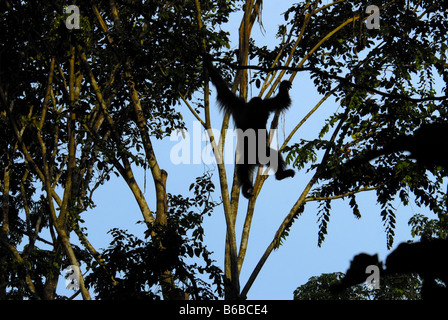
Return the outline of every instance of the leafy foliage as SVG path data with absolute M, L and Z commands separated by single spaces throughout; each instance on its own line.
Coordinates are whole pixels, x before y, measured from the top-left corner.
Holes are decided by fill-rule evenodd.
M 410 197 L 415 197 L 417 206 L 423 206 L 441 216 L 446 212 L 445 193 L 443 178 L 446 174 L 446 169 L 438 167 L 432 168 L 425 167 L 408 158 L 404 153 L 387 154 L 370 163 L 357 166 L 343 166 L 348 160 L 372 150 L 380 149 L 397 136 L 411 133 L 422 124 L 439 120 L 446 121 L 448 108 L 446 96 L 447 78 L 445 73 L 448 23 L 440 17 L 446 16 L 446 5 L 439 7 L 432 1 L 382 1 L 375 3 L 380 9 L 380 29 L 367 29 L 365 23 L 367 1 L 344 1 L 335 5 L 324 6 L 315 12 L 313 7 L 304 2 L 293 5 L 285 14 L 286 24 L 278 30 L 291 28 L 291 33 L 304 34 L 300 44 L 294 51 L 295 61 L 301 61 L 302 57 L 307 57 L 304 64 L 293 70 L 309 72 L 318 91 L 323 95 L 332 95 L 339 104 L 341 111 L 331 116 L 322 129 L 318 139 L 296 143 L 286 148 L 289 162 L 299 169 L 316 170 L 316 184 L 310 194 L 308 201 L 314 198 L 322 202 L 318 210 L 319 236 L 319 245 L 324 241 L 331 212 L 331 199 L 350 197 L 350 204 L 356 217 L 360 217 L 361 213 L 356 203 L 355 193 L 368 190 L 375 190 L 385 228 L 388 248 L 393 244 L 396 211 L 392 204 L 397 199 L 408 205 Z M 290 48 L 294 45 L 292 37 L 290 41 L 281 45 L 285 48 Z M 261 62 L 268 67 L 273 61 L 267 58 Z M 326 155 L 318 162 L 323 150 Z M 350 23 L 345 27 L 338 29 L 344 23 Z M 325 37 L 335 30 L 334 36 Z M 307 56 L 310 51 L 315 51 L 313 55 Z
M 420 237 L 421 240 L 427 240 L 440 238 L 441 239 L 446 239 L 448 235 L 448 228 L 447 221 L 445 216 L 441 217 L 441 219 L 431 219 L 421 214 L 415 214 L 409 221 L 408 225 L 412 226 L 411 233 L 412 237 Z
M 221 29 L 233 11 L 248 8 L 242 1 L 128 1 L 75 1 L 81 10 L 81 30 L 68 30 L 65 26 L 64 0 L 50 1 L 1 1 L 0 9 L 0 134 L 7 138 L 0 141 L 1 188 L 0 269 L 0 298 L 54 299 L 57 281 L 55 275 L 66 263 L 79 262 L 94 270 L 89 280 L 100 298 L 129 297 L 155 299 L 159 294 L 161 266 L 174 270 L 175 280 L 194 298 L 214 297 L 211 287 L 197 278 L 197 273 L 208 274 L 218 289 L 221 283 L 203 242 L 202 215 L 211 213 L 215 205 L 207 193 L 214 190 L 206 177 L 199 178 L 190 188 L 194 193 L 193 198 L 165 194 L 156 199 L 157 204 L 166 203 L 167 223 L 149 224 L 145 240 L 117 228 L 111 230 L 114 240 L 102 255 L 111 265 L 103 264 L 87 239 L 82 214 L 94 206 L 94 191 L 109 180 L 113 172 L 136 190 L 131 168 L 139 166 L 150 170 L 158 187 L 162 176 L 150 140 L 166 138 L 172 131 L 186 126 L 178 103 L 191 100 L 203 87 L 201 52 L 204 47 L 231 62 L 242 53 L 241 48 L 230 50 L 229 34 Z M 401 134 L 410 134 L 422 124 L 447 118 L 447 60 L 448 8 L 446 2 L 411 0 L 379 1 L 381 24 L 379 31 L 365 28 L 367 0 L 359 1 L 336 1 L 318 8 L 320 1 L 291 4 L 277 33 L 279 44 L 272 49 L 258 46 L 254 40 L 248 40 L 249 58 L 255 59 L 259 69 L 251 79 L 258 85 L 269 75 L 264 72 L 273 65 L 288 64 L 291 72 L 306 72 L 321 95 L 334 98 L 339 107 L 325 122 L 315 139 L 294 141 L 287 149 L 289 163 L 314 174 L 312 188 L 278 235 L 276 247 L 284 242 L 292 225 L 309 201 L 318 201 L 319 245 L 324 241 L 331 218 L 332 199 L 347 198 L 356 219 L 362 216 L 355 193 L 374 189 L 385 228 L 388 246 L 392 245 L 396 218 L 393 203 L 398 199 L 406 205 L 415 200 L 418 206 L 427 207 L 439 216 L 440 227 L 446 223 L 445 168 L 424 168 L 402 153 L 389 154 L 358 167 L 343 166 L 347 160 L 380 148 Z M 424 234 L 429 222 L 415 217 L 414 234 Z M 195 114 L 203 113 L 205 99 L 193 101 Z M 254 1 L 258 6 L 247 15 L 253 23 L 259 14 L 261 1 Z M 79 248 L 69 243 L 72 234 L 77 235 L 84 248 Z M 199 27 L 196 3 L 200 5 L 203 27 Z M 204 265 L 189 264 L 189 259 L 202 258 Z M 140 280 L 135 279 L 140 272 L 146 276 Z M 111 275 L 119 281 L 114 288 Z
M 194 1 L 76 1 L 80 10 L 80 29 L 68 29 L 65 24 L 69 13 L 65 13 L 66 0 L 48 2 L 4 1 L 0 2 L 0 30 L 2 37 L 0 48 L 0 132 L 4 138 L 0 143 L 0 193 L 2 200 L 0 206 L 0 298 L 55 299 L 59 272 L 68 264 L 80 264 L 84 267 L 106 270 L 104 262 L 88 240 L 82 214 L 94 206 L 94 191 L 109 181 L 112 173 L 122 176 L 128 184 L 136 188 L 136 181 L 132 177 L 132 167 L 138 166 L 154 170 L 157 164 L 149 138 L 162 139 L 178 128 L 184 128 L 184 120 L 178 105 L 183 99 L 187 100 L 202 87 L 201 66 L 198 51 L 204 38 L 217 50 L 228 43 L 227 34 L 219 27 L 234 9 L 232 3 L 201 1 L 203 21 L 207 27 L 200 31 L 197 25 L 197 10 Z M 215 206 L 205 193 L 214 190 L 206 176 L 195 184 L 195 199 L 170 196 L 170 221 L 165 231 L 161 225 L 153 224 L 151 232 L 160 234 L 159 245 L 173 239 L 172 254 L 189 255 L 188 245 L 192 244 L 193 258 L 198 252 L 205 265 L 191 267 L 187 262 L 177 262 L 178 278 L 184 281 L 193 275 L 193 270 L 209 274 L 217 284 L 219 271 L 213 266 L 203 242 L 202 218 L 189 209 L 193 206 L 200 206 L 205 214 L 210 214 Z M 117 227 L 112 234 L 117 238 L 113 246 L 130 248 L 133 255 L 127 264 L 112 266 L 117 270 L 141 270 L 131 263 L 133 259 L 147 257 L 162 259 L 155 243 L 130 235 L 131 243 L 124 239 L 123 234 Z M 212 297 L 204 279 L 197 282 L 198 288 L 191 292 L 199 297 Z M 160 270 L 156 262 L 145 266 L 157 268 L 147 271 L 148 279 Z M 119 249 L 106 252 L 118 265 Z M 80 248 L 69 242 L 73 233 L 84 246 Z M 187 210 L 175 218 L 174 208 Z M 121 292 L 120 298 L 126 291 L 130 296 L 135 292 L 126 287 Z M 136 297 L 155 297 L 150 294 L 136 293 Z M 83 290 L 83 298 L 88 299 L 88 293 Z M 111 296 L 103 292 L 102 297 Z
M 159 283 L 161 274 L 166 270 L 171 270 L 175 281 L 179 283 L 179 287 L 193 299 L 214 299 L 222 296 L 223 291 L 222 272 L 214 263 L 210 256 L 211 254 L 204 244 L 204 231 L 201 225 L 205 214 L 209 215 L 217 204 L 210 199 L 210 193 L 214 188 L 210 175 L 206 174 L 196 179 L 196 183 L 192 184 L 194 191 L 194 198 L 185 198 L 180 195 L 169 195 L 169 203 L 168 220 L 166 225 L 155 224 L 146 230 L 146 239 L 142 240 L 126 231 L 115 228 L 108 232 L 114 237 L 108 248 L 101 254 L 107 265 L 107 271 L 100 265 L 94 264 L 93 272 L 87 277 L 88 282 L 94 287 L 98 299 L 160 299 Z M 196 258 L 202 259 L 203 263 L 199 264 L 195 262 Z M 207 280 L 212 280 L 212 285 L 208 284 Z
M 353 286 L 338 294 L 332 294 L 330 291 L 330 285 L 337 283 L 344 277 L 344 273 L 339 272 L 324 274 L 310 278 L 307 283 L 297 288 L 294 292 L 294 300 L 421 300 L 419 289 L 421 285 L 421 281 L 417 275 L 402 275 L 394 277 L 389 276 L 381 278 L 380 289 L 370 289 L 364 284 Z

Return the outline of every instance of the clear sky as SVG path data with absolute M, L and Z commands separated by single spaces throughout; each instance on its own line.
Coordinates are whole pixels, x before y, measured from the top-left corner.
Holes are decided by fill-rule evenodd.
M 272 253 L 248 294 L 248 299 L 292 299 L 294 289 L 307 282 L 310 277 L 338 271 L 345 272 L 353 256 L 361 252 L 372 254 L 378 252 L 382 261 L 387 254 L 386 237 L 375 195 L 371 193 L 364 193 L 357 196 L 362 218 L 358 221 L 353 215 L 347 201 L 339 200 L 333 202 L 327 237 L 321 248 L 317 246 L 318 233 L 317 214 L 317 204 L 307 204 L 305 211 L 292 227 L 289 236 L 282 247 Z M 273 238 L 277 229 L 311 177 L 310 173 L 298 172 L 294 178 L 278 181 L 269 177 L 257 201 L 246 258 L 241 274 L 241 287 L 243 287 L 258 261 Z M 143 219 L 131 193 L 125 183 L 112 175 L 110 181 L 96 192 L 94 197 L 97 207 L 83 215 L 91 242 L 98 249 L 107 247 L 112 238 L 106 234 L 109 229 L 116 227 L 126 229 L 143 238 L 144 226 L 135 223 Z M 166 138 L 161 141 L 153 141 L 160 167 L 168 172 L 167 188 L 169 193 L 189 195 L 188 186 L 206 170 L 214 171 L 213 180 L 217 189 L 213 199 L 218 200 L 220 193 L 217 169 L 215 165 L 196 164 L 184 164 L 174 165 L 170 159 L 170 150 L 177 142 Z M 287 133 L 320 99 L 309 76 L 303 72 L 295 78 L 291 92 L 293 103 L 285 118 L 280 120 L 279 135 L 280 142 L 284 140 L 283 129 Z M 254 26 L 252 35 L 258 46 L 274 46 L 278 25 L 284 21 L 281 15 L 292 3 L 288 1 L 264 1 L 263 12 L 264 33 L 260 32 L 258 25 Z M 211 217 L 205 217 L 204 227 L 206 235 L 205 242 L 220 268 L 224 266 L 225 221 L 222 207 L 217 207 Z M 329 99 L 308 121 L 296 134 L 291 143 L 298 142 L 300 138 L 314 139 L 328 117 L 337 109 L 338 105 Z M 406 207 L 396 202 L 397 218 L 394 247 L 399 243 L 411 238 L 410 229 L 407 224 L 410 217 L 417 213 L 426 213 L 412 204 Z M 238 29 L 242 13 L 238 13 L 224 29 L 230 32 L 234 49 L 238 44 Z M 240 208 L 237 223 L 237 239 L 239 243 L 247 201 L 240 196 Z M 151 207 L 155 208 L 152 178 L 148 170 L 146 195 Z M 191 130 L 194 119 L 185 105 L 180 105 L 187 127 Z M 215 109 L 212 113 L 212 122 L 218 130 L 223 116 Z M 136 168 L 137 181 L 143 187 L 145 171 Z M 228 165 L 228 172 L 233 173 L 232 165 Z M 253 96 L 259 91 L 253 85 Z M 211 102 L 214 109 L 214 97 Z M 430 218 L 435 216 L 429 212 Z

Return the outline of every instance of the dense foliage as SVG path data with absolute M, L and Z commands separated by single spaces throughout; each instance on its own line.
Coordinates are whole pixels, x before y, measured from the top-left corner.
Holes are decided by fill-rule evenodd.
M 375 289 L 369 288 L 364 284 L 353 286 L 338 294 L 332 294 L 329 287 L 341 280 L 344 274 L 340 272 L 334 272 L 336 273 L 324 274 L 310 278 L 307 283 L 297 288 L 294 292 L 294 299 L 297 300 L 419 300 L 421 297 L 418 289 L 421 285 L 421 281 L 418 276 L 414 274 L 410 275 L 402 275 L 395 277 L 382 278 L 380 284 L 380 289 Z
M 345 0 L 326 3 L 317 0 L 292 2 L 279 19 L 277 42 L 272 47 L 260 46 L 250 35 L 255 22 L 262 25 L 263 0 L 233 1 L 180 0 L 167 1 L 103 0 L 78 0 L 80 29 L 69 29 L 66 24 L 72 13 L 65 10 L 68 1 L 7 1 L 0 1 L 0 132 L 3 138 L 0 142 L 0 299 L 61 299 L 56 290 L 60 272 L 68 265 L 80 266 L 91 273 L 80 279 L 80 293 L 84 299 L 91 299 L 88 288 L 92 288 L 98 298 L 209 299 L 222 296 L 231 299 L 245 298 L 269 254 L 283 243 L 308 202 L 318 202 L 319 245 L 325 240 L 334 199 L 347 199 L 355 217 L 363 216 L 357 202 L 357 193 L 375 191 L 380 216 L 384 222 L 388 247 L 392 246 L 396 221 L 394 200 L 406 205 L 413 202 L 436 213 L 435 229 L 427 230 L 428 222 L 421 215 L 414 218 L 414 232 L 444 233 L 447 218 L 446 168 L 422 166 L 403 152 L 395 152 L 358 166 L 346 166 L 347 161 L 382 147 L 400 135 L 411 134 L 423 124 L 447 120 L 448 106 L 447 71 L 448 3 L 432 0 L 408 0 L 376 1 L 380 15 L 380 29 L 366 28 L 368 0 Z M 214 64 L 245 98 L 248 94 L 248 85 L 253 81 L 260 90 L 259 96 L 270 97 L 283 77 L 310 80 L 322 98 L 302 119 L 290 118 L 294 127 L 282 146 L 289 162 L 299 171 L 305 186 L 284 219 L 244 287 L 240 288 L 239 275 L 245 258 L 252 219 L 258 194 L 268 176 L 256 176 L 256 195 L 248 203 L 244 225 L 238 239 L 235 221 L 239 210 L 239 187 L 227 176 L 225 166 L 218 162 L 217 178 L 226 224 L 226 256 L 222 274 L 215 265 L 203 240 L 202 218 L 218 205 L 209 198 L 215 187 L 208 174 L 197 173 L 198 178 L 191 186 L 192 196 L 170 194 L 166 179 L 169 173 L 153 147 L 153 142 L 169 136 L 174 130 L 186 129 L 185 114 L 195 117 L 205 129 L 211 129 L 210 92 L 201 56 L 207 50 Z M 123 179 L 135 199 L 147 231 L 144 235 L 136 235 L 117 227 L 110 231 L 114 241 L 102 253 L 90 243 L 82 216 L 95 206 L 95 191 L 110 181 L 111 173 Z M 322 123 L 322 128 L 313 139 L 304 140 L 294 135 L 324 102 L 336 107 Z M 147 169 L 155 191 L 145 193 L 135 177 L 135 168 Z M 225 28 L 234 11 L 242 23 L 231 31 L 239 35 L 239 44 L 231 44 Z M 433 152 L 446 147 L 444 136 L 428 140 L 428 150 Z M 210 142 L 217 152 L 215 136 L 209 135 Z M 223 118 L 222 129 L 229 127 L 228 117 Z M 277 114 L 272 121 L 272 129 L 278 126 Z M 72 244 L 75 236 L 82 245 Z

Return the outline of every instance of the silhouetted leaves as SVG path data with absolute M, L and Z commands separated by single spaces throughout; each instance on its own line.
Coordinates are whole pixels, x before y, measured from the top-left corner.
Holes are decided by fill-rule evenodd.
M 142 131 L 152 138 L 162 139 L 178 128 L 184 128 L 184 119 L 180 112 L 179 103 L 192 97 L 203 86 L 201 50 L 204 38 L 214 50 L 228 45 L 228 34 L 219 27 L 234 9 L 234 4 L 226 1 L 200 1 L 205 28 L 198 30 L 195 1 L 75 1 L 80 10 L 80 29 L 67 29 L 65 22 L 68 14 L 64 13 L 65 1 L 0 1 L 0 132 L 3 138 L 0 142 L 0 195 L 2 199 L 0 207 L 0 299 L 54 299 L 59 271 L 69 264 L 58 230 L 78 237 L 84 248 L 71 246 L 81 267 L 96 269 L 99 292 L 102 298 L 112 298 L 114 293 L 121 298 L 155 298 L 157 293 L 146 290 L 161 266 L 177 268 L 176 280 L 186 282 L 194 276 L 194 272 L 208 274 L 219 290 L 220 271 L 212 265 L 210 254 L 202 243 L 205 234 L 201 226 L 203 213 L 210 215 L 215 205 L 209 195 L 214 187 L 205 175 L 195 184 L 193 197 L 169 196 L 170 221 L 166 230 L 155 225 L 151 231 L 161 235 L 152 242 L 115 228 L 111 233 L 114 238 L 110 250 L 105 252 L 111 263 L 110 272 L 129 272 L 127 282 L 120 282 L 116 288 L 104 265 L 98 265 L 99 258 L 87 240 L 82 214 L 94 206 L 94 191 L 110 180 L 111 174 L 123 175 L 125 166 L 148 168 L 151 156 L 147 150 L 148 142 L 142 141 Z M 201 280 L 195 280 L 199 286 L 190 293 L 210 298 L 216 294 Z M 201 266 L 180 260 L 187 252 L 205 263 Z M 70 141 L 74 141 L 74 167 L 68 170 Z M 55 205 L 55 215 L 62 215 L 60 222 L 51 218 L 50 204 Z M 157 251 L 158 246 L 166 244 L 166 251 Z M 139 283 L 139 272 L 145 275 Z M 71 178 L 71 191 L 66 187 Z M 136 112 L 135 104 L 142 107 Z M 145 121 L 138 123 L 142 115 Z M 137 261 L 146 258 L 151 261 Z
M 213 187 L 209 174 L 197 178 L 193 186 L 195 197 L 191 198 L 169 195 L 168 202 L 169 208 L 166 225 L 156 224 L 147 229 L 145 241 L 126 231 L 116 227 L 108 232 L 114 237 L 108 248 L 101 254 L 107 265 L 107 273 L 102 266 L 96 265 L 92 272 L 87 278 L 89 284 L 94 287 L 98 299 L 161 299 L 158 285 L 160 278 L 160 274 L 167 270 L 171 270 L 176 283 L 185 288 L 185 292 L 193 299 L 215 299 L 223 294 L 222 271 L 214 265 L 210 252 L 203 243 L 204 231 L 201 225 L 204 214 L 208 214 L 218 204 L 210 199 L 210 191 Z M 203 263 L 191 262 L 191 258 L 198 258 Z M 111 276 L 118 282 L 114 286 Z M 212 284 L 208 284 L 208 280 L 212 280 Z
M 395 210 L 391 204 L 398 199 L 406 205 L 415 197 L 417 206 L 426 207 L 440 216 L 446 212 L 444 177 L 447 171 L 438 166 L 427 166 L 421 161 L 412 160 L 403 152 L 392 152 L 366 163 L 348 162 L 375 150 L 379 150 L 399 136 L 411 134 L 424 124 L 448 120 L 446 90 L 448 79 L 442 66 L 446 66 L 447 35 L 442 33 L 448 30 L 448 22 L 441 17 L 446 15 L 447 8 L 445 4 L 441 7 L 433 1 L 395 1 L 386 5 L 385 1 L 375 4 L 380 8 L 380 29 L 367 29 L 364 20 L 367 1 L 346 1 L 330 6 L 310 16 L 306 15 L 312 10 L 304 3 L 295 4 L 285 13 L 286 25 L 299 34 L 306 19 L 311 19 L 304 30 L 303 38 L 294 54 L 298 61 L 317 45 L 324 37 L 350 19 L 355 19 L 324 41 L 308 59 L 303 67 L 307 67 L 318 91 L 323 95 L 331 93 L 341 110 L 330 117 L 322 129 L 318 139 L 297 143 L 285 148 L 288 161 L 299 169 L 318 170 L 317 182 L 309 194 L 322 202 L 318 210 L 319 244 L 324 240 L 330 218 L 330 205 L 327 200 L 350 196 L 349 204 L 356 218 L 362 216 L 353 195 L 364 190 L 375 190 L 379 209 L 385 228 L 388 247 L 392 246 L 395 226 Z M 440 152 L 439 148 L 445 148 L 446 142 L 438 137 L 431 137 L 423 147 L 432 149 L 420 151 L 429 158 L 432 152 Z M 336 136 L 332 138 L 333 130 L 339 129 Z M 287 49 L 293 42 L 284 44 Z M 342 118 L 343 124 L 337 127 Z
M 311 277 L 307 283 L 297 288 L 294 292 L 294 300 L 420 300 L 421 296 L 419 288 L 421 285 L 421 279 L 415 274 L 381 278 L 381 282 L 380 289 L 370 289 L 364 284 L 353 286 L 337 294 L 333 294 L 330 290 L 331 286 L 338 283 L 345 275 L 341 272 L 335 272 Z

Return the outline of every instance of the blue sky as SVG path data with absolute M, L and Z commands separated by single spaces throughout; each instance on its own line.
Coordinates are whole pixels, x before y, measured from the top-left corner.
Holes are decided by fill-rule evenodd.
M 302 216 L 296 220 L 284 245 L 272 253 L 248 294 L 248 299 L 292 299 L 294 289 L 307 282 L 310 277 L 338 271 L 345 272 L 353 256 L 361 252 L 378 253 L 382 261 L 387 254 L 386 236 L 380 214 L 380 209 L 376 204 L 376 196 L 372 193 L 362 193 L 357 197 L 362 217 L 359 221 L 353 215 L 347 201 L 337 200 L 332 203 L 332 211 L 326 239 L 321 248 L 317 246 L 318 225 L 317 220 L 317 203 L 308 203 Z M 311 177 L 308 173 L 297 172 L 295 178 L 278 181 L 269 177 L 257 201 L 246 258 L 241 273 L 241 286 L 243 287 L 258 261 L 273 238 L 277 229 Z M 126 184 L 120 179 L 113 176 L 111 181 L 95 192 L 95 196 L 97 207 L 83 215 L 91 242 L 98 249 L 107 247 L 111 239 L 107 231 L 115 227 L 128 230 L 143 238 L 144 226 L 135 222 L 142 220 L 139 209 Z M 195 164 L 184 164 L 174 165 L 170 159 L 170 151 L 177 142 L 166 138 L 161 141 L 153 141 L 159 165 L 168 172 L 167 188 L 169 193 L 189 195 L 188 186 L 205 171 L 212 170 L 215 187 L 219 188 L 218 173 L 215 165 Z M 279 135 L 280 142 L 284 140 L 283 129 L 288 134 L 290 129 L 307 114 L 321 98 L 317 93 L 312 82 L 304 72 L 295 78 L 291 92 L 293 103 L 284 120 L 280 120 Z M 273 46 L 278 25 L 284 21 L 281 15 L 292 2 L 286 1 L 264 1 L 263 14 L 263 24 L 265 32 L 261 33 L 258 24 L 254 26 L 252 35 L 258 46 Z M 217 207 L 211 217 L 205 217 L 206 245 L 214 253 L 213 257 L 222 269 L 224 262 L 225 222 L 222 207 Z M 300 138 L 311 139 L 315 138 L 326 120 L 339 106 L 329 99 L 307 122 L 296 134 L 291 143 L 297 142 Z M 412 203 L 406 207 L 396 202 L 397 218 L 394 247 L 401 242 L 411 238 L 408 219 L 417 213 L 426 213 Z M 238 29 L 242 13 L 237 13 L 225 28 L 231 35 L 234 49 L 238 44 Z M 237 225 L 237 238 L 239 242 L 247 201 L 241 197 Z M 152 179 L 148 170 L 146 195 L 151 207 L 156 207 Z M 212 122 L 215 128 L 220 129 L 222 116 L 214 106 L 216 102 L 212 96 Z M 192 128 L 194 119 L 185 105 L 180 105 L 188 129 Z M 136 168 L 137 181 L 143 187 L 145 171 Z M 219 200 L 220 190 L 214 194 L 214 200 Z M 233 173 L 233 165 L 227 165 L 228 172 Z M 253 86 L 254 95 L 259 91 Z M 434 217 L 433 213 L 428 213 L 429 217 Z M 60 286 L 64 285 L 62 280 Z

